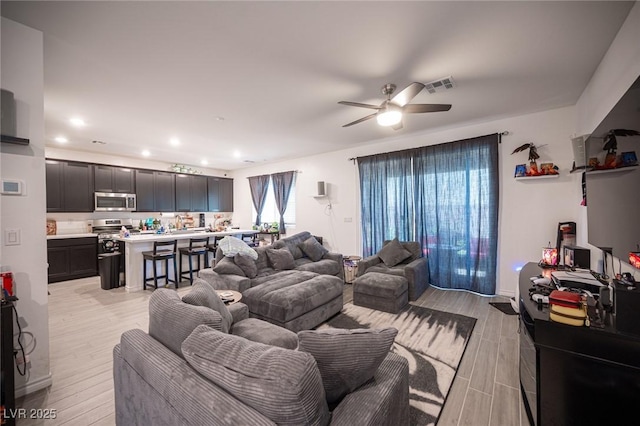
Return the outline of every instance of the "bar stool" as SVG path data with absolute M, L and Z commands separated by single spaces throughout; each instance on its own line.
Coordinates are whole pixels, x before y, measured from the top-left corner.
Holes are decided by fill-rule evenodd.
M 188 247 L 183 247 L 179 248 L 179 252 L 180 256 L 179 261 L 180 271 L 179 276 L 181 281 L 186 273 L 189 275 L 189 279 L 191 286 L 193 283 L 193 257 L 197 257 L 197 267 L 196 272 L 201 269 L 201 265 L 200 256 L 203 255 L 204 259 L 205 268 L 208 268 L 208 255 L 209 237 L 204 237 L 200 238 L 190 238 Z M 183 272 L 183 256 L 188 256 L 189 266 L 189 270 Z
M 218 245 L 218 242 L 224 237 L 214 236 L 213 239 L 213 243 L 207 245 L 207 253 L 205 262 L 205 266 L 208 267 L 209 262 L 208 258 L 209 258 L 208 252 L 213 254 L 213 258 L 211 264 L 212 268 L 215 264 L 216 258 L 216 253 Z
M 250 234 L 242 234 L 242 238 L 241 236 L 242 241 L 246 243 L 249 247 L 258 247 L 259 245 L 258 241 L 256 239 L 257 234 L 253 233 L 248 233 Z
M 171 240 L 169 241 L 154 241 L 154 247 L 152 251 L 143 252 L 143 289 L 146 290 L 147 282 L 153 280 L 155 288 L 158 289 L 158 279 L 164 278 L 166 281 L 165 286 L 167 286 L 170 282 L 174 284 L 177 290 L 178 286 L 177 275 L 176 254 L 177 240 Z M 157 261 L 165 261 L 165 275 L 157 275 Z M 153 261 L 153 277 L 147 277 L 147 261 Z M 169 277 L 169 260 L 173 259 L 174 278 L 172 281 Z

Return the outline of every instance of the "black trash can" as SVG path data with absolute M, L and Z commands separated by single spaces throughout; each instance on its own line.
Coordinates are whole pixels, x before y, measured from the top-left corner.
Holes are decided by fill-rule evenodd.
M 99 273 L 101 282 L 101 288 L 107 290 L 119 287 L 120 271 L 120 252 L 115 252 L 111 253 L 105 253 L 98 256 Z

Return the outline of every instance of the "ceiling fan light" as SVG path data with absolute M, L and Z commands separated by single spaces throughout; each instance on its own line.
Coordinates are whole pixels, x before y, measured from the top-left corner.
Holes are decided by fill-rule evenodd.
M 402 115 L 401 111 L 393 109 L 386 109 L 385 111 L 379 112 L 376 116 L 377 123 L 381 126 L 392 126 L 398 124 L 402 119 Z

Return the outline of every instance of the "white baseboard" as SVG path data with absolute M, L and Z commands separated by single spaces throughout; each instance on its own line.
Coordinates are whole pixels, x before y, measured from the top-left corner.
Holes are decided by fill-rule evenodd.
M 15 388 L 15 397 L 18 398 L 46 388 L 52 385 L 52 377 L 51 373 L 36 380 L 30 380 L 26 385 Z

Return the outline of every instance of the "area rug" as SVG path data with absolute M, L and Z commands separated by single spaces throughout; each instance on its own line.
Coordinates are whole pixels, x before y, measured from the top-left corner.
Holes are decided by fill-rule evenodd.
M 328 327 L 352 329 L 357 328 L 378 328 L 393 327 L 399 330 L 392 350 L 408 359 L 410 374 L 409 380 L 410 390 L 410 424 L 420 426 L 436 424 L 476 321 L 471 317 L 410 305 L 398 314 L 391 314 L 346 303 L 340 313 L 318 328 Z
M 490 302 L 489 304 L 502 312 L 507 315 L 517 315 L 517 313 L 513 308 L 510 302 Z

